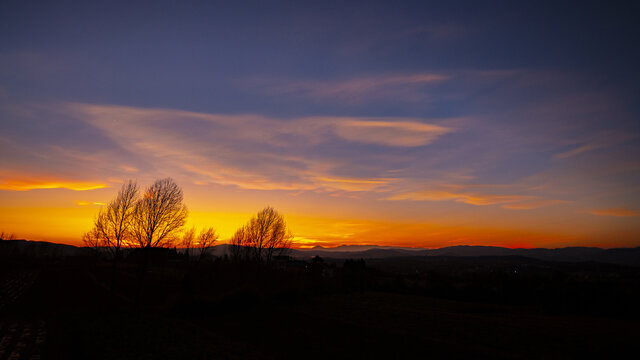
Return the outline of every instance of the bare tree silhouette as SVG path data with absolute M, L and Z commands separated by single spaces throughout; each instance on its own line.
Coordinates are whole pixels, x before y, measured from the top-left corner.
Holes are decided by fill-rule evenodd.
M 138 278 L 138 285 L 135 300 L 135 308 L 139 310 L 142 287 L 148 264 L 150 249 L 170 246 L 175 243 L 177 234 L 185 224 L 189 212 L 183 201 L 183 191 L 170 177 L 156 181 L 146 189 L 141 199 L 136 202 L 133 213 L 133 225 L 134 245 L 142 249 L 143 255 L 143 260 Z
M 4 232 L 0 232 L 0 241 L 7 240 L 15 240 L 15 234 L 11 233 Z
M 146 189 L 141 199 L 136 202 L 134 210 L 133 223 L 133 230 L 136 246 L 145 249 L 159 247 L 166 247 L 172 245 L 175 240 L 175 235 L 185 225 L 188 214 L 188 209 L 183 203 L 183 193 L 181 188 L 170 178 L 165 178 L 157 181 Z
M 231 255 L 237 259 L 244 259 L 262 262 L 269 263 L 275 255 L 281 254 L 290 248 L 293 236 L 287 228 L 284 216 L 280 214 L 273 208 L 268 206 L 252 217 L 244 226 L 237 230 L 231 240 Z
M 215 243 L 218 239 L 218 235 L 213 227 L 208 227 L 210 228 L 204 229 L 200 232 L 198 236 L 196 245 L 199 250 L 199 262 L 203 259 L 207 252 L 209 248 L 213 247 Z
M 237 261 L 241 261 L 249 258 L 249 249 L 243 245 L 244 241 L 246 237 L 245 230 L 245 226 L 243 226 L 237 230 L 231 239 L 229 245 L 229 251 L 231 259 Z
M 196 231 L 195 227 L 192 227 L 192 228 L 184 232 L 181 239 L 180 244 L 185 251 L 187 256 L 187 262 L 191 255 L 191 249 L 193 248 L 196 235 Z
M 108 252 L 112 261 L 112 274 L 110 290 L 110 305 L 112 305 L 115 285 L 118 261 L 121 255 L 121 251 L 123 247 L 130 246 L 133 240 L 132 232 L 133 218 L 134 211 L 139 192 L 137 184 L 134 181 L 130 180 L 122 185 L 115 199 L 108 203 L 106 207 L 100 209 L 94 220 L 94 227 L 88 232 L 84 234 L 83 239 L 86 246 L 91 248 L 99 254 L 104 251 Z
M 106 250 L 110 252 L 112 257 L 117 261 L 120 255 L 122 247 L 129 246 L 132 244 L 133 238 L 132 228 L 134 211 L 139 191 L 137 184 L 130 179 L 127 183 L 123 184 L 115 199 L 108 203 L 106 207 L 102 208 L 94 220 L 94 228 L 92 232 L 100 238 L 100 243 Z
M 209 249 L 214 246 L 215 243 L 218 239 L 218 235 L 213 227 L 203 229 L 196 235 L 196 231 L 195 227 L 193 227 L 183 233 L 180 244 L 187 254 L 187 259 L 189 259 L 191 255 L 192 249 L 197 250 L 198 257 L 198 261 L 202 260 Z
M 105 243 L 98 229 L 94 226 L 91 230 L 83 234 L 82 240 L 86 247 L 91 249 L 96 255 L 100 255 L 104 251 Z

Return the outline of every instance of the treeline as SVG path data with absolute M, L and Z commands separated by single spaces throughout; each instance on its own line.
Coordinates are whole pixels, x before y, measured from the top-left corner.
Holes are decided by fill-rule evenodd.
M 188 253 L 196 249 L 200 258 L 218 241 L 218 234 L 213 226 L 198 231 L 194 228 L 186 230 L 184 228 L 189 213 L 187 207 L 183 202 L 183 191 L 170 177 L 156 181 L 142 193 L 137 184 L 131 180 L 124 184 L 114 199 L 98 212 L 94 220 L 94 227 L 82 236 L 86 246 L 98 252 L 106 253 L 116 260 L 121 254 L 123 248 L 138 248 L 142 249 L 180 247 L 186 249 Z M 238 229 L 231 239 L 231 255 L 234 259 L 269 263 L 275 256 L 280 255 L 290 248 L 293 235 L 287 227 L 284 216 L 271 207 L 266 207 L 250 219 L 245 225 Z
M 94 250 L 95 254 L 107 258 L 112 263 L 111 297 L 115 288 L 119 263 L 123 256 L 123 249 L 135 249 L 139 259 L 138 283 L 135 299 L 135 307 L 140 308 L 142 290 L 149 265 L 150 257 L 154 249 L 182 247 L 185 251 L 187 260 L 195 250 L 199 262 L 205 257 L 209 248 L 215 245 L 219 237 L 213 225 L 198 231 L 194 228 L 184 230 L 189 212 L 184 202 L 183 191 L 170 177 L 156 181 L 142 192 L 136 182 L 130 180 L 123 185 L 114 199 L 98 211 L 94 219 L 93 228 L 82 236 L 86 246 Z M 260 264 L 270 264 L 276 256 L 284 254 L 291 246 L 293 235 L 287 227 L 284 216 L 271 207 L 266 207 L 255 215 L 235 233 L 231 240 L 230 255 L 232 260 L 238 262 L 254 262 Z

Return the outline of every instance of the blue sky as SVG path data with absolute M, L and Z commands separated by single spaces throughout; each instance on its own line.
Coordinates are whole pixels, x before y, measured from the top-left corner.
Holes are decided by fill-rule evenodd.
M 572 2 L 300 2 L 72 2 L 4 1 L 0 7 L 0 198 L 5 204 L 2 211 L 14 214 L 0 226 L 33 237 L 50 236 L 29 228 L 28 215 L 40 198 L 50 209 L 78 207 L 76 229 L 95 210 L 79 204 L 106 202 L 123 179 L 134 178 L 144 183 L 163 176 L 175 177 L 191 200 L 194 217 L 213 222 L 226 211 L 246 215 L 269 203 L 291 215 L 301 241 L 331 244 L 389 241 L 398 225 L 414 229 L 401 236 L 403 245 L 434 246 L 451 243 L 488 243 L 490 238 L 519 237 L 517 242 L 535 245 L 608 244 L 639 245 L 640 130 L 638 5 L 630 3 Z M 318 229 L 337 223 L 359 224 L 360 232 L 343 230 L 335 239 Z M 54 239 L 73 243 L 73 233 L 61 231 Z M 450 229 L 439 239 L 433 227 Z

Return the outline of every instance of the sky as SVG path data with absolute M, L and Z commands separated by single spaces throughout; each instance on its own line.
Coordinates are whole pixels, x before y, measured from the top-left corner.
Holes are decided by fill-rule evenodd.
M 190 213 L 188 226 L 215 226 L 223 243 L 253 214 L 269 204 L 285 215 L 297 247 L 367 244 L 429 248 L 456 245 L 488 245 L 514 247 L 640 247 L 640 25 L 640 6 L 631 2 L 326 1 L 318 2 L 290 1 L 176 2 L 4 0 L 0 4 L 0 230 L 23 238 L 81 245 L 81 235 L 91 228 L 94 214 L 114 197 L 124 180 L 135 179 L 142 188 L 161 178 L 171 177 L 182 187 Z

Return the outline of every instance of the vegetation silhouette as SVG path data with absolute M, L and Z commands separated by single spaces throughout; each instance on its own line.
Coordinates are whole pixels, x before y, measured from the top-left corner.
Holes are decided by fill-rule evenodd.
M 230 243 L 231 245 L 230 250 L 232 258 L 237 261 L 253 261 L 259 263 L 263 263 L 270 264 L 274 257 L 282 255 L 291 247 L 293 236 L 291 232 L 287 227 L 284 216 L 277 212 L 273 207 L 267 206 L 255 215 L 242 227 L 232 236 Z
M 15 235 L 14 233 L 10 233 L 2 231 L 1 233 L 0 231 L 0 241 L 7 240 L 15 240 Z
M 141 192 L 132 180 L 124 184 L 114 199 L 97 212 L 92 228 L 85 236 L 87 248 L 20 240 L 0 241 L 0 336 L 14 356 L 69 359 L 220 358 L 236 359 L 349 358 L 406 358 L 415 357 L 452 358 L 538 358 L 621 357 L 627 352 L 639 351 L 636 332 L 640 317 L 640 266 L 599 262 L 546 260 L 518 255 L 451 256 L 449 249 L 438 255 L 407 255 L 402 257 L 360 258 L 371 253 L 290 249 L 292 236 L 282 214 L 268 206 L 254 215 L 235 233 L 232 243 L 217 245 L 218 235 L 213 227 L 184 229 L 188 212 L 179 186 L 170 179 L 161 179 Z M 43 341 L 30 336 L 29 329 L 44 329 L 51 333 Z M 638 249 L 619 249 L 633 256 Z
M 154 181 L 141 195 L 137 183 L 131 180 L 123 184 L 116 197 L 95 215 L 93 228 L 83 235 L 84 244 L 96 255 L 110 261 L 112 270 L 109 291 L 109 309 L 113 301 L 118 275 L 118 266 L 123 250 L 127 250 L 130 258 L 138 263 L 133 309 L 141 310 L 142 297 L 150 262 L 165 265 L 178 255 L 177 247 L 180 246 L 186 263 L 195 255 L 198 264 L 202 262 L 219 237 L 214 227 L 207 227 L 198 232 L 193 228 L 183 231 L 189 213 L 185 202 L 182 190 L 170 177 Z M 290 248 L 293 235 L 287 227 L 284 216 L 272 207 L 267 206 L 255 215 L 237 231 L 231 240 L 228 254 L 235 262 L 252 262 L 269 266 L 275 257 L 283 255 Z M 193 275 L 188 272 L 183 277 L 183 299 L 191 299 Z
M 186 231 L 185 231 L 180 242 L 181 247 L 185 251 L 187 263 L 192 255 L 192 250 L 197 251 L 198 262 L 201 262 L 207 254 L 207 253 L 216 243 L 219 237 L 214 228 L 210 227 L 203 229 L 196 235 L 196 229 L 194 227 Z
M 122 248 L 131 244 L 133 237 L 133 217 L 138 195 L 138 185 L 133 181 L 129 180 L 127 183 L 123 184 L 115 199 L 108 203 L 106 207 L 100 209 L 94 220 L 94 226 L 90 231 L 84 234 L 83 239 L 86 246 L 91 248 L 97 253 L 106 251 L 110 257 L 112 262 L 112 269 L 109 306 L 111 309 L 115 288 L 115 283 L 117 276 L 118 261 L 120 260 Z
M 154 248 L 165 248 L 174 245 L 178 233 L 186 222 L 188 210 L 183 201 L 184 196 L 181 188 L 170 178 L 157 180 L 140 195 L 137 183 L 130 180 L 122 186 L 115 199 L 108 203 L 106 207 L 100 209 L 94 220 L 94 227 L 83 236 L 84 244 L 99 254 L 107 253 L 112 261 L 112 277 L 110 299 L 112 299 L 114 290 L 118 261 L 123 247 L 132 248 L 139 248 L 142 253 L 135 296 L 134 308 L 140 309 L 142 292 L 150 255 Z M 212 228 L 200 234 L 200 238 L 209 246 L 215 239 L 215 232 Z
M 181 188 L 170 178 L 164 178 L 156 181 L 144 191 L 141 198 L 136 201 L 133 211 L 132 231 L 133 235 L 132 245 L 142 250 L 143 260 L 140 267 L 134 307 L 140 309 L 142 292 L 150 255 L 154 248 L 163 248 L 171 246 L 176 239 L 177 234 L 185 224 L 188 216 L 188 210 L 183 201 L 184 196 Z

